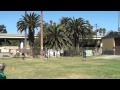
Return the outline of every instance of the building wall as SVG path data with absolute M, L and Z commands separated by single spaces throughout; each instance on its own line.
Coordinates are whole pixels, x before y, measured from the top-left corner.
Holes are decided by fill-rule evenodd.
M 120 46 L 116 46 L 115 49 L 115 55 L 120 55 Z
M 120 38 L 115 38 L 115 46 L 120 46 Z
M 103 54 L 109 54 L 113 55 L 114 54 L 113 47 L 115 47 L 115 42 L 114 38 L 110 38 L 108 39 L 104 39 L 102 40 L 103 46 L 102 50 L 103 48 Z
M 1 48 L 0 46 L 0 51 L 1 53 L 4 52 L 16 53 L 16 50 L 20 47 L 16 46 L 2 46 Z
M 115 55 L 120 55 L 120 38 L 115 38 Z
M 0 57 L 11 57 L 15 55 L 19 47 L 17 46 L 3 46 L 1 47 L 0 48 Z

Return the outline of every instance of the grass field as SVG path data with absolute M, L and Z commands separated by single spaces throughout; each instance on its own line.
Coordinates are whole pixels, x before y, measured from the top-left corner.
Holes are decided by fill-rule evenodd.
M 7 67 L 6 68 L 4 72 L 6 75 L 8 80 L 9 79 L 120 79 L 120 59 L 118 58 L 112 59 L 114 58 L 108 59 L 104 59 L 93 57 L 87 57 L 87 61 L 82 61 L 82 58 L 80 57 L 62 57 L 58 58 L 50 58 L 47 60 L 43 58 L 44 59 L 38 58 L 34 59 L 30 58 L 25 58 L 27 59 L 23 60 L 20 58 L 0 58 L 0 62 L 5 62 Z

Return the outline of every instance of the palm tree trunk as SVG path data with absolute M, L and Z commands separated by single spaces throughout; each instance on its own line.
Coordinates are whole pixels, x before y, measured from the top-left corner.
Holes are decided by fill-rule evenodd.
M 43 56 L 43 11 L 41 11 L 41 53 L 40 51 L 42 58 Z
M 79 47 L 79 42 L 77 45 L 77 52 L 79 53 L 80 48 Z
M 24 48 L 26 52 L 26 48 L 27 38 L 26 40 L 27 36 L 27 30 L 25 30 L 25 43 Z M 25 18 L 27 14 L 27 11 L 25 11 Z
M 33 47 L 34 46 L 31 47 L 32 53 L 33 58 L 35 58 L 35 53 Z
M 74 38 L 74 45 L 76 51 L 77 49 L 77 44 L 76 35 Z
M 79 45 L 79 35 L 78 38 L 77 48 L 78 54 L 80 50 Z

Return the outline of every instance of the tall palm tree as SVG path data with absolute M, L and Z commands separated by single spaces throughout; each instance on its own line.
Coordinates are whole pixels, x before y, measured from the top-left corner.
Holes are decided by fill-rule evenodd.
M 68 37 L 71 38 L 70 32 L 69 31 L 70 27 L 69 26 L 69 21 L 72 19 L 67 17 L 62 17 L 62 19 L 60 19 L 60 24 L 59 24 L 61 27 L 65 32 Z
M 18 32 L 19 30 L 21 33 L 27 29 L 28 29 L 28 36 L 29 44 L 31 48 L 33 54 L 34 54 L 33 51 L 34 40 L 35 28 L 39 27 L 40 23 L 40 15 L 38 15 L 34 13 L 30 13 L 30 14 L 25 15 L 27 16 L 22 16 L 22 17 L 17 23 Z
M 4 25 L 0 25 L 0 33 L 7 33 L 6 26 Z
M 101 27 L 98 31 L 100 35 L 103 33 L 103 29 Z
M 40 30 L 41 34 L 41 56 L 43 56 L 43 11 L 41 11 L 41 22 L 40 26 L 41 24 L 40 28 L 41 26 L 41 32 Z
M 102 28 L 98 29 L 99 34 L 102 35 L 103 33 L 103 37 L 105 35 L 106 31 L 106 29 L 105 28 Z
M 103 27 L 103 37 L 105 35 L 106 31 L 105 27 L 104 29 Z
M 92 29 L 91 31 L 92 27 L 90 25 L 88 21 L 86 21 L 82 18 L 75 19 L 73 16 L 73 20 L 72 18 L 69 22 L 69 26 L 70 30 L 69 31 L 72 37 L 74 44 L 75 49 L 79 52 L 80 42 L 80 38 L 84 38 L 90 36 L 88 35 L 92 34 Z
M 66 17 L 62 17 L 62 19 L 60 19 L 60 24 L 62 25 L 63 24 L 67 25 L 70 19 L 71 18 Z
M 60 26 L 62 25 L 58 25 L 55 23 L 53 23 L 52 27 L 50 24 L 45 30 L 46 33 L 47 31 L 46 35 L 45 39 L 46 38 L 46 40 L 44 40 L 44 42 L 49 49 L 51 49 L 60 50 L 64 48 L 65 49 L 69 48 L 69 46 L 70 48 L 72 44 L 70 40 L 66 34 L 63 27 Z
M 27 28 L 25 31 L 25 46 L 24 47 L 26 51 L 27 38 Z M 25 18 L 27 14 L 27 11 L 25 11 Z
M 35 43 L 34 47 L 35 51 L 36 51 L 41 54 L 41 31 L 39 31 L 37 35 L 40 36 L 35 38 Z M 44 43 L 47 39 L 47 34 L 48 34 L 47 30 L 44 29 L 47 28 L 48 28 L 48 23 L 43 23 L 43 30 L 44 28 L 43 37 L 43 46 L 44 46 L 43 50 L 45 50 L 45 46 L 46 47 L 48 46 Z
M 50 20 L 50 24 L 52 27 L 53 22 L 54 21 Z

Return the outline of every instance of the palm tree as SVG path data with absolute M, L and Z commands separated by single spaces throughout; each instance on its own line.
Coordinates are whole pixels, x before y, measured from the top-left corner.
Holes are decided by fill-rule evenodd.
M 54 21 L 50 20 L 50 24 L 52 27 L 53 22 Z
M 91 33 L 92 35 L 92 26 L 90 26 L 89 22 L 84 20 L 85 19 L 81 18 L 75 19 L 73 16 L 73 20 L 72 18 L 69 22 L 69 31 L 72 37 L 74 44 L 75 49 L 79 52 L 80 42 L 80 38 L 84 38 L 90 36 Z
M 62 17 L 62 19 L 60 19 L 60 24 L 59 24 L 64 31 L 68 37 L 69 38 L 71 38 L 71 35 L 69 31 L 70 27 L 69 28 L 69 23 L 71 19 L 71 18 L 66 17 Z
M 103 33 L 103 29 L 101 27 L 98 31 L 100 35 Z
M 62 19 L 60 19 L 60 24 L 63 25 L 63 24 L 67 25 L 70 19 L 71 18 L 66 17 L 62 17 Z
M 35 44 L 33 48 L 35 49 L 35 51 L 39 52 L 41 55 L 41 37 L 36 37 L 35 40 Z M 47 28 L 48 28 L 48 23 L 43 23 L 43 30 L 44 28 L 43 37 L 43 46 L 44 46 L 43 50 L 45 50 L 46 44 L 44 43 L 46 40 L 48 32 L 44 29 Z M 40 36 L 41 32 L 40 30 L 37 35 Z
M 0 33 L 7 33 L 6 26 L 4 25 L 0 25 Z
M 106 31 L 105 27 L 104 29 L 103 27 L 103 37 L 105 35 Z
M 25 47 L 24 47 L 26 51 L 27 38 L 27 30 L 25 30 Z M 25 18 L 27 14 L 27 11 L 25 11 Z
M 41 56 L 43 56 L 43 11 L 41 11 Z
M 62 25 L 58 25 L 55 23 L 53 23 L 52 27 L 51 24 L 45 29 L 45 32 L 47 32 L 45 36 L 46 39 L 44 41 L 45 45 L 50 49 L 61 50 L 62 49 L 66 49 L 70 47 L 71 47 L 72 44 L 70 40 L 66 34 L 63 27 L 60 26 Z
M 106 29 L 105 28 L 102 28 L 98 29 L 99 34 L 102 35 L 103 33 L 103 37 L 105 35 L 106 31 Z
M 33 54 L 34 54 L 33 51 L 34 40 L 35 28 L 39 27 L 40 23 L 40 15 L 38 15 L 34 13 L 30 13 L 30 14 L 25 15 L 27 16 L 22 16 L 22 19 L 21 17 L 20 21 L 17 22 L 17 25 L 18 31 L 22 32 L 21 33 L 27 29 L 28 29 L 28 36 L 29 44 L 31 48 Z

